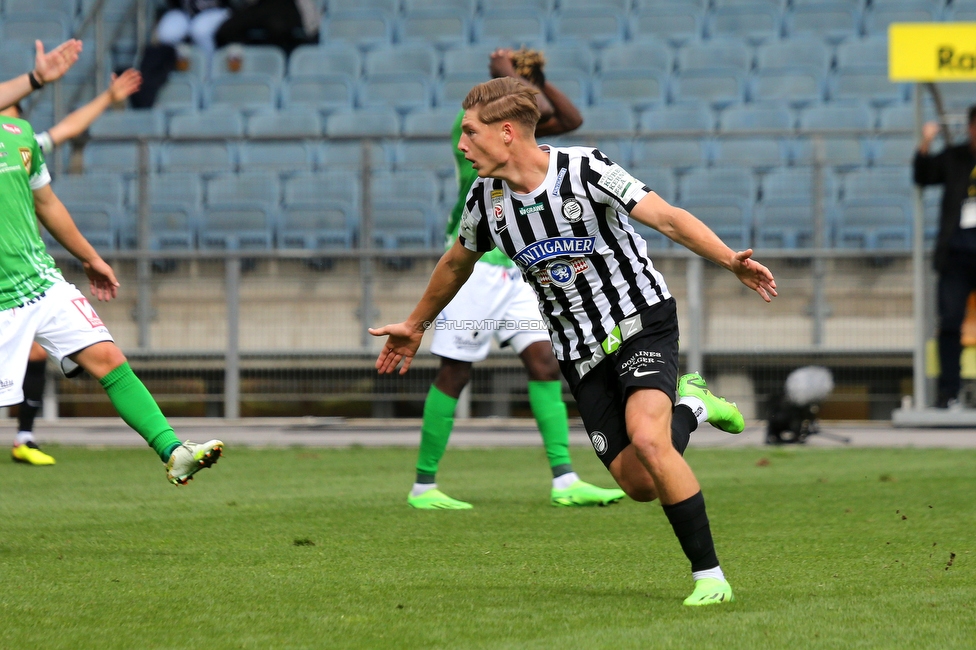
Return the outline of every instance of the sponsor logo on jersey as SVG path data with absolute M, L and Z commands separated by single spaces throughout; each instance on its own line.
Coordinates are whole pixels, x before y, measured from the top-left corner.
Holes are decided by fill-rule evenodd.
M 623 203 L 627 203 L 632 199 L 635 192 L 643 186 L 622 168 L 618 165 L 612 164 L 602 176 L 597 185 L 603 189 L 609 194 L 617 198 Z
M 565 288 L 573 284 L 578 274 L 585 272 L 589 267 L 585 258 L 579 258 L 570 260 L 556 260 L 551 262 L 543 269 L 536 270 L 536 278 L 540 285 L 547 286 L 551 284 L 561 288 Z
M 565 176 L 567 170 L 564 167 L 559 173 L 555 182 L 554 187 L 551 193 L 553 197 L 554 196 L 558 196 L 561 185 Z
M 529 244 L 514 255 L 512 259 L 522 268 L 527 269 L 545 260 L 555 257 L 579 257 L 593 254 L 596 237 L 559 237 L 540 240 Z
M 31 168 L 32 158 L 32 153 L 31 149 L 22 147 L 19 150 L 22 161 L 26 170 L 30 172 Z
M 608 448 L 608 441 L 606 437 L 602 432 L 594 431 L 590 436 L 592 444 L 597 454 L 601 456 L 605 454 Z
M 540 212 L 544 209 L 544 205 L 541 203 L 536 203 L 526 206 L 520 207 L 518 211 L 520 215 L 524 216 L 535 213 Z
M 93 329 L 104 327 L 104 324 L 91 305 L 86 298 L 82 297 L 80 298 L 76 298 L 71 301 L 82 315 L 90 324 Z
M 5 123 L 1 126 L 3 126 L 4 130 L 9 131 L 7 132 L 17 135 L 23 134 L 21 128 L 15 125 Z
M 582 219 L 583 210 L 579 201 L 574 198 L 568 198 L 563 203 L 561 210 L 563 216 L 567 222 L 576 223 Z

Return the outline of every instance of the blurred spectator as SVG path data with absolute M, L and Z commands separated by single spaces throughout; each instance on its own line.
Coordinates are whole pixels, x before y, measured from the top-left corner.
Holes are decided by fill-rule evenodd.
M 156 39 L 159 43 L 175 47 L 189 37 L 194 44 L 200 48 L 208 63 L 215 48 L 215 33 L 231 14 L 226 0 L 166 0 L 170 9 L 163 14 L 156 27 Z
M 319 10 L 314 0 L 238 0 L 232 3 L 232 12 L 230 18 L 221 25 L 215 36 L 218 48 L 233 43 L 253 45 L 275 45 L 289 53 L 299 45 L 317 42 L 320 18 Z
M 940 224 L 933 263 L 939 276 L 937 297 L 939 318 L 938 346 L 941 372 L 938 383 L 937 408 L 949 408 L 959 404 L 958 398 L 961 385 L 960 369 L 961 343 L 961 331 L 969 296 L 976 288 L 976 104 L 968 110 L 968 141 L 961 145 L 948 146 L 936 156 L 930 153 L 931 144 L 939 132 L 940 126 L 934 122 L 924 124 L 921 140 L 914 161 L 914 181 L 920 185 L 942 184 L 944 188 L 940 214 Z

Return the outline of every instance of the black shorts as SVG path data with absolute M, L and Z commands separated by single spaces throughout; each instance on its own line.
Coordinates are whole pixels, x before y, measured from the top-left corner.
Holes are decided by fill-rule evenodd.
M 625 414 L 626 399 L 634 388 L 654 388 L 662 391 L 675 403 L 678 374 L 678 325 L 674 298 L 650 307 L 642 316 L 643 329 L 623 343 L 615 353 L 599 363 L 580 378 L 574 361 L 560 361 L 560 367 L 574 396 L 587 433 L 599 458 L 607 467 L 630 442 L 626 427 Z

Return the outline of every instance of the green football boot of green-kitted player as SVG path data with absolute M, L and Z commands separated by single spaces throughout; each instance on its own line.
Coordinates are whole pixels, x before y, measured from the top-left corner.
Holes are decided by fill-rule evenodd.
M 472 504 L 451 498 L 436 488 L 428 490 L 422 494 L 416 496 L 408 494 L 407 501 L 409 506 L 419 509 L 450 510 L 465 510 L 473 508 Z
M 551 505 L 561 507 L 604 506 L 618 502 L 625 497 L 625 493 L 619 489 L 606 489 L 595 486 L 581 480 L 577 480 L 567 488 L 563 489 L 553 488 L 551 492 Z
M 713 426 L 723 431 L 734 434 L 741 433 L 745 428 L 744 418 L 734 402 L 728 402 L 724 398 L 716 396 L 708 390 L 706 382 L 699 373 L 684 374 L 679 380 L 678 387 L 678 397 L 694 397 L 702 402 L 707 412 L 707 422 Z
M 694 592 L 683 601 L 684 606 L 702 606 L 733 602 L 734 598 L 730 584 L 725 580 L 721 580 L 714 578 L 702 578 L 696 581 Z

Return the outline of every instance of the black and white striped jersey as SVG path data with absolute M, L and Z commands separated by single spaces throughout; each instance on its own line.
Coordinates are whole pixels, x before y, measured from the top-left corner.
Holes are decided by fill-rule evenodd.
M 645 241 L 630 226 L 628 214 L 650 190 L 598 150 L 584 147 L 541 147 L 550 153 L 548 174 L 540 187 L 528 194 L 514 193 L 502 179 L 480 178 L 471 189 L 459 230 L 459 242 L 471 251 L 486 252 L 498 246 L 515 262 L 536 293 L 551 336 L 556 357 L 561 360 L 587 359 L 597 352 L 620 321 L 670 297 L 665 281 L 647 256 Z

